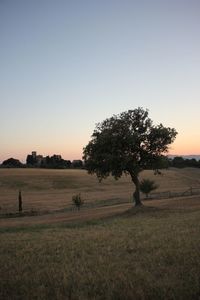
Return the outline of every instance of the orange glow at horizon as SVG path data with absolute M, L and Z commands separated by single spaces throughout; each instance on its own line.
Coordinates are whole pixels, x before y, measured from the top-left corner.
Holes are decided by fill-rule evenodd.
M 70 138 L 69 137 L 70 143 L 66 140 L 63 144 L 63 140 L 57 139 L 52 146 L 52 140 L 49 139 L 39 143 L 30 142 L 25 145 L 20 144 L 16 143 L 16 148 L 11 147 L 11 144 L 7 144 L 4 148 L 1 153 L 0 162 L 12 157 L 18 159 L 23 162 L 26 162 L 26 158 L 29 153 L 30 155 L 32 151 L 36 151 L 38 155 L 49 156 L 56 154 L 62 155 L 62 158 L 67 160 L 82 159 L 83 147 L 87 144 L 89 140 L 89 136 L 82 136 L 79 139 L 77 135 L 76 137 Z M 178 134 L 176 139 L 174 143 L 169 146 L 169 155 L 200 155 L 200 134 L 197 132 L 186 132 Z
M 176 155 L 200 155 L 200 136 L 199 136 L 196 134 L 192 134 L 188 137 L 187 137 L 183 135 L 178 136 L 174 143 L 169 147 L 169 154 Z

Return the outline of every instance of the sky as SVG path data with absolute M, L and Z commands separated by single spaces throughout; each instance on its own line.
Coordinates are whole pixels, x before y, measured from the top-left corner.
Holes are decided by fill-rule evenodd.
M 149 115 L 155 125 L 161 123 L 165 126 L 174 128 L 179 132 L 176 140 L 170 147 L 170 154 L 200 154 L 200 27 L 200 0 L 192 0 L 72 0 L 0 0 L 0 161 L 13 157 L 25 162 L 27 154 L 33 151 L 43 155 L 61 154 L 64 159 L 82 159 L 82 148 L 88 143 L 96 124 L 113 115 L 131 109 L 142 107 L 149 110 Z

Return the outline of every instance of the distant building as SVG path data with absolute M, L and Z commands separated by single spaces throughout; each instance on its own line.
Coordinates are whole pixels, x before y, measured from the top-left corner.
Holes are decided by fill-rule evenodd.
M 81 160 L 73 160 L 72 162 L 69 160 L 64 160 L 61 155 L 55 154 L 52 156 L 47 156 L 45 157 L 41 155 L 37 155 L 37 153 L 36 151 L 32 151 L 30 155 L 29 153 L 27 156 L 26 163 L 28 167 L 48 168 L 62 169 L 77 168 L 83 168 L 83 161 Z
M 36 151 L 32 151 L 32 157 L 35 158 L 37 157 L 37 152 Z
M 40 167 L 42 162 L 44 159 L 45 158 L 41 155 L 37 155 L 37 152 L 36 151 L 32 151 L 32 154 L 27 155 L 27 157 L 26 162 L 28 166 Z
M 39 156 L 36 156 L 37 165 L 40 166 L 41 166 L 42 161 L 45 159 L 42 155 L 37 155 Z
M 68 168 L 71 166 L 71 162 L 70 161 L 66 161 L 63 159 L 62 159 L 61 155 L 54 154 L 54 155 L 50 157 L 50 156 L 43 157 L 42 155 L 37 155 L 37 153 L 36 151 L 32 151 L 32 153 L 28 155 L 26 160 L 27 166 L 32 167 L 51 168 Z

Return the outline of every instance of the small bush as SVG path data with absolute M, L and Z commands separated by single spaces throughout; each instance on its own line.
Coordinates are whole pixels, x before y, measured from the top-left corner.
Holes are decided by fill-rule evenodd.
M 84 200 L 82 198 L 80 192 L 79 194 L 72 196 L 72 201 L 74 205 L 78 208 L 79 211 L 81 207 L 84 203 Z
M 143 179 L 140 184 L 140 188 L 141 192 L 145 194 L 147 199 L 148 197 L 150 192 L 152 192 L 152 191 L 157 189 L 158 187 L 157 183 L 156 185 L 155 182 L 153 180 L 147 179 Z

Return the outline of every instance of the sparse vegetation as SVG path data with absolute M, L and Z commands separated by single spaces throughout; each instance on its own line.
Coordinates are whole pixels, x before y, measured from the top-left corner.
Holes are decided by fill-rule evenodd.
M 154 190 L 155 190 L 159 187 L 157 186 L 159 185 L 155 184 L 155 181 L 148 179 L 143 179 L 140 183 L 140 189 L 146 196 L 147 199 L 151 191 L 152 192 Z

